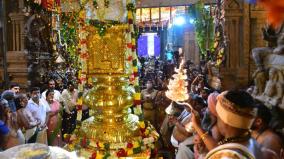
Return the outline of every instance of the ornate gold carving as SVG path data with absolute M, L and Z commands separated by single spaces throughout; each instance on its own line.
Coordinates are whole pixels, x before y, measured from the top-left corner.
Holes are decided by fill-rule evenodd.
M 88 63 L 88 73 L 89 75 L 100 74 L 124 74 L 125 70 L 124 65 L 126 44 L 126 38 L 125 34 L 128 27 L 127 25 L 119 25 L 107 29 L 106 33 L 104 36 L 100 36 L 98 32 L 100 31 L 92 26 L 90 26 L 87 30 L 91 33 L 90 34 L 87 41 L 87 45 L 89 50 L 89 54 L 90 56 L 87 63 Z

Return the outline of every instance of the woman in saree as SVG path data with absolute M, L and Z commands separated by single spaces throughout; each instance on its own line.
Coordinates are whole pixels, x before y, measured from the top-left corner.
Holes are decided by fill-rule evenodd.
M 47 133 L 48 137 L 48 145 L 55 146 L 62 146 L 61 131 L 61 123 L 62 119 L 60 114 L 61 108 L 61 107 L 60 103 L 55 100 L 54 99 L 54 91 L 50 90 L 49 89 L 46 93 L 46 100 L 51 109 L 50 113 L 50 117 L 47 125 L 48 127 Z

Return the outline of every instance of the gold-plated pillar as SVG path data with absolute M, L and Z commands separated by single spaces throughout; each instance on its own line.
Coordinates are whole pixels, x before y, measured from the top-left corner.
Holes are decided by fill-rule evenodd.
M 90 138 L 96 141 L 111 143 L 119 143 L 128 141 L 140 135 L 139 134 L 137 121 L 134 120 L 134 116 L 129 114 L 127 110 L 133 103 L 133 95 L 129 88 L 129 81 L 125 69 L 125 65 L 126 37 L 128 25 L 122 24 L 108 28 L 104 36 L 100 36 L 97 29 L 89 26 L 88 31 L 94 34 L 89 34 L 87 42 L 89 53 L 89 57 L 87 62 L 88 66 L 88 76 L 92 77 L 94 86 L 84 97 L 84 104 L 90 107 L 93 112 L 94 119 L 93 122 L 83 122 L 80 132 L 88 138 Z

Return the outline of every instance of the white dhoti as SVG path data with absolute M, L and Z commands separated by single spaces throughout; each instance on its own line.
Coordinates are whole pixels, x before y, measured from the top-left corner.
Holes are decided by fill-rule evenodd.
M 179 146 L 179 142 L 175 139 L 173 135 L 171 135 L 171 144 L 176 148 L 180 147 Z
M 28 129 L 26 130 L 25 135 L 26 142 L 33 136 L 36 131 L 37 127 L 33 127 L 35 128 Z
M 178 145 L 178 151 L 176 155 L 176 159 L 194 159 L 194 154 L 190 148 L 187 146 L 195 144 L 193 142 L 193 136 L 192 136 L 190 137 L 189 137 Z
M 25 137 L 21 130 L 22 129 L 18 129 L 17 131 L 17 135 L 19 143 L 20 144 L 25 144 Z
M 40 143 L 48 145 L 46 144 L 48 144 L 47 139 L 47 128 L 43 128 L 42 130 L 38 131 L 37 140 L 36 138 L 36 143 Z

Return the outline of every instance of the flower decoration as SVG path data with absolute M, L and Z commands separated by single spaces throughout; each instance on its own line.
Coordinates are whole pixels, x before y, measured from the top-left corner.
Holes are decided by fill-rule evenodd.
M 133 148 L 133 144 L 129 142 L 128 144 L 127 142 L 127 148 L 129 149 Z
M 96 159 L 97 155 L 97 153 L 95 152 L 93 152 L 91 157 L 88 159 Z
M 122 149 L 119 149 L 117 153 L 116 152 L 117 157 L 126 157 L 127 155 L 127 151 L 126 153 L 125 149 L 121 148 Z
M 95 142 L 91 139 L 88 139 L 84 136 L 80 136 L 78 131 L 78 136 L 74 135 L 65 134 L 63 138 L 69 138 L 69 143 L 67 148 L 71 151 L 83 149 L 81 148 L 88 148 L 92 147 L 98 151 L 96 151 L 91 153 L 89 159 L 96 159 L 112 157 L 125 157 L 131 155 L 140 153 L 146 150 L 147 149 L 153 149 L 155 148 L 154 143 L 158 140 L 159 136 L 155 129 L 152 125 L 148 123 L 146 127 L 146 125 L 144 121 L 140 121 L 139 124 L 140 134 L 141 132 L 141 137 L 134 140 L 123 143 L 118 144 L 114 144 L 99 142 L 100 141 Z M 113 153 L 112 150 L 117 150 Z

